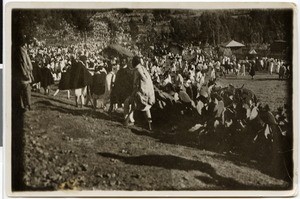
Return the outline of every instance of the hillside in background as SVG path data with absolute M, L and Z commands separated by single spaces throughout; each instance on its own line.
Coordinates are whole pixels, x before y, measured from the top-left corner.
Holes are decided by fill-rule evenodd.
M 64 46 L 81 42 L 90 43 L 97 43 L 100 47 L 104 47 L 111 43 L 118 43 L 124 46 L 137 46 L 145 52 L 149 46 L 167 44 L 171 42 L 175 42 L 181 45 L 188 45 L 192 44 L 217 46 L 232 39 L 245 44 L 249 48 L 264 49 L 276 40 L 284 40 L 291 49 L 286 52 L 291 55 L 293 31 L 293 10 L 209 10 L 141 10 L 116 9 L 112 10 L 21 10 L 15 10 L 13 13 L 13 27 L 18 27 L 16 34 L 21 34 L 36 38 L 40 41 L 44 41 L 49 45 L 55 45 Z

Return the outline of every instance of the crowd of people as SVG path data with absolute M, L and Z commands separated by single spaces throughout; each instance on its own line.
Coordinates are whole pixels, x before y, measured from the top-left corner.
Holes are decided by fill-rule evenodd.
M 31 85 L 36 92 L 43 88 L 45 94 L 50 95 L 50 86 L 59 80 L 58 89 L 52 94 L 56 96 L 59 91 L 65 91 L 70 99 L 70 91 L 75 90 L 75 105 L 81 107 L 90 103 L 94 109 L 101 108 L 111 113 L 118 108 L 124 108 L 124 125 L 134 125 L 135 121 L 134 113 L 141 110 L 144 114 L 148 125 L 148 129 L 152 130 L 152 117 L 160 117 L 171 118 L 174 123 L 179 120 L 182 115 L 189 114 L 195 114 L 198 121 L 189 131 L 204 133 L 228 132 L 232 138 L 241 134 L 238 132 L 252 132 L 246 134 L 252 136 L 249 140 L 254 142 L 262 137 L 279 147 L 280 137 L 291 136 L 288 112 L 289 107 L 286 106 L 278 109 L 276 113 L 271 111 L 268 105 L 262 106 L 253 92 L 245 88 L 236 88 L 231 85 L 224 87 L 218 85 L 218 78 L 230 75 L 243 76 L 249 75 L 254 79 L 256 71 L 268 71 L 270 75 L 277 73 L 280 79 L 290 78 L 290 67 L 282 60 L 264 57 L 251 59 L 238 60 L 234 57 L 207 55 L 200 47 L 188 46 L 179 53 L 173 53 L 166 48 L 162 49 L 163 54 L 150 56 L 136 50 L 133 58 L 116 54 L 106 59 L 101 52 L 104 47 L 93 44 L 89 46 L 81 44 L 65 47 L 50 47 L 31 45 L 23 46 L 21 54 L 26 57 L 31 73 L 26 86 Z M 26 106 L 30 108 L 30 99 L 24 101 Z

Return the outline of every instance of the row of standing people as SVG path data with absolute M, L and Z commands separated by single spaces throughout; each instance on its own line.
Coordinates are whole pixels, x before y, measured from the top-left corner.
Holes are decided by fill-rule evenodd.
M 107 108 L 109 112 L 116 109 L 117 105 L 124 104 L 124 120 L 126 125 L 131 125 L 134 123 L 134 119 L 133 115 L 136 110 L 141 110 L 144 112 L 148 122 L 148 128 L 151 129 L 151 116 L 150 109 L 155 101 L 152 81 L 150 75 L 143 65 L 143 61 L 138 57 L 133 58 L 132 63 L 133 69 L 128 69 L 125 60 L 122 64 L 122 70 L 120 70 L 120 65 L 116 63 L 112 65 L 112 70 L 108 72 L 103 63 L 95 67 L 93 76 L 87 68 L 85 57 L 80 55 L 72 57 L 69 64 L 65 66 L 61 72 L 61 77 L 58 86 L 58 88 L 54 94 L 57 95 L 59 91 L 67 91 L 69 99 L 70 95 L 70 91 L 74 89 L 75 95 L 75 101 L 76 105 L 81 107 L 85 104 L 91 103 L 95 109 L 99 103 L 101 108 Z M 51 71 L 48 66 L 39 67 L 41 74 L 35 74 L 35 76 L 40 76 L 40 83 L 37 79 L 33 82 L 36 84 L 41 83 L 42 87 L 45 88 L 45 94 L 50 94 L 46 91 L 53 83 L 53 78 L 51 75 Z M 51 81 L 46 80 L 44 70 L 49 74 L 49 78 Z M 117 76 L 118 71 L 125 74 Z M 130 92 L 131 94 L 129 94 L 125 92 Z M 123 88 L 117 88 L 121 86 Z

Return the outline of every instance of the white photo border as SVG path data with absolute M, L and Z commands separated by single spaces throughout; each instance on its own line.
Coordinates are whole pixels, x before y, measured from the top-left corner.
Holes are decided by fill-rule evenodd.
M 290 2 L 215 2 L 211 3 L 207 2 L 121 2 L 79 2 L 73 3 L 69 1 L 65 2 L 8 2 L 3 4 L 4 12 L 4 44 L 5 53 L 3 58 L 4 62 L 3 73 L 3 100 L 4 120 L 3 125 L 4 143 L 4 170 L 5 179 L 4 179 L 6 195 L 10 197 L 279 197 L 289 197 L 293 196 L 297 193 L 298 179 L 298 133 L 297 110 L 299 110 L 298 101 L 298 92 L 299 80 L 297 80 L 297 75 L 294 75 L 293 82 L 293 117 L 294 151 L 293 155 L 294 165 L 294 176 L 293 189 L 285 191 L 228 191 L 224 190 L 216 191 L 37 191 L 31 192 L 27 191 L 13 192 L 11 185 L 11 171 L 12 173 L 11 154 L 11 102 L 11 18 L 13 9 L 114 9 L 118 8 L 141 9 L 199 9 L 204 10 L 215 9 L 293 9 L 293 44 L 293 74 L 299 74 L 298 47 L 298 18 L 299 16 L 296 3 Z

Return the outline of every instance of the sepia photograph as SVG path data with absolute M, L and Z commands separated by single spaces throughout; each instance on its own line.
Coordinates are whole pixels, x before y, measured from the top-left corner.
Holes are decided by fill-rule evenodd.
M 291 191 L 295 189 L 295 137 L 293 125 L 293 70 L 295 66 L 295 50 L 297 43 L 295 33 L 295 12 L 292 4 L 265 4 L 267 7 L 232 6 L 209 4 L 181 4 L 139 3 L 111 3 L 75 7 L 71 3 L 57 6 L 29 4 L 6 8 L 6 25 L 10 27 L 8 55 L 8 64 L 4 66 L 5 91 L 10 90 L 4 109 L 10 110 L 6 122 L 8 144 L 6 150 L 8 187 L 12 193 L 77 191 L 81 192 L 122 191 L 161 191 Z

